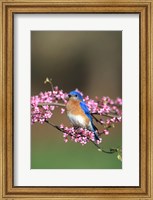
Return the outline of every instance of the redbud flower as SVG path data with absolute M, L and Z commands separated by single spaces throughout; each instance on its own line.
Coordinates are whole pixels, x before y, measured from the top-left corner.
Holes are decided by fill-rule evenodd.
M 65 111 L 65 109 L 61 108 L 61 113 L 62 115 Z
M 106 135 L 110 134 L 109 133 L 109 131 L 105 129 L 104 131 L 103 129 L 103 133 Z

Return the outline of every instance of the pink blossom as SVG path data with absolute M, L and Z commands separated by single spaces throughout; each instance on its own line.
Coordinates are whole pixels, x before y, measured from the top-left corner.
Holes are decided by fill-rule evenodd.
M 101 140 L 97 140 L 96 143 L 99 144 L 102 142 L 102 138 L 98 138 Z
M 118 105 L 122 105 L 122 99 L 121 98 L 117 98 L 115 101 L 116 104 Z
M 67 143 L 68 142 L 68 138 L 64 138 L 64 142 Z
M 106 135 L 110 134 L 109 133 L 109 131 L 105 129 L 104 131 L 103 129 L 103 133 Z
M 67 139 L 69 136 L 71 140 L 77 143 L 81 143 L 83 145 L 89 142 L 91 141 L 89 140 L 95 141 L 94 134 L 93 132 L 86 129 L 80 128 L 79 128 L 75 130 L 74 127 L 64 127 L 64 125 L 60 125 L 61 130 L 62 128 L 64 140 L 65 142 L 65 138 L 67 143 Z M 100 141 L 97 143 L 101 143 L 102 142 L 101 138 Z
M 63 129 L 64 127 L 63 123 L 62 125 L 61 123 L 60 128 Z
M 62 115 L 65 111 L 65 109 L 61 108 L 61 113 Z

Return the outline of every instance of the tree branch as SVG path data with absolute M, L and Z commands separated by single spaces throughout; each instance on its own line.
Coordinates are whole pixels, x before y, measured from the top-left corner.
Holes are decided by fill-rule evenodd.
M 46 105 L 54 106 L 58 106 L 65 107 L 67 105 L 60 103 L 56 103 L 50 102 L 52 103 L 48 102 L 43 102 L 45 103 L 38 103 L 38 106 L 48 106 Z
M 119 116 L 115 114 L 116 115 L 112 114 L 108 114 L 106 113 L 101 115 L 103 116 L 112 118 L 113 117 L 119 117 Z M 95 115 L 100 115 L 100 114 L 96 112 L 97 113 L 91 113 L 93 117 L 94 114 Z

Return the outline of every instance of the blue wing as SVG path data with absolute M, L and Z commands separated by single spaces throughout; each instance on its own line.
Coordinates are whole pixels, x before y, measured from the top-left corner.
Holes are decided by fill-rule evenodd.
M 92 118 L 90 114 L 90 112 L 86 104 L 82 101 L 81 100 L 80 105 L 84 112 L 91 121 L 92 123 Z
M 92 125 L 93 130 L 95 137 L 96 140 L 99 140 L 98 134 L 96 132 L 97 129 L 93 123 L 92 119 L 92 115 L 91 117 L 90 112 L 86 104 L 82 101 L 81 100 L 80 105 L 84 112 L 90 120 Z

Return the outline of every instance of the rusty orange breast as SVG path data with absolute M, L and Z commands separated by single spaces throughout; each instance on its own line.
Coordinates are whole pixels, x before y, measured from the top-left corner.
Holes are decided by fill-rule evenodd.
M 89 121 L 89 119 L 82 109 L 80 105 L 80 101 L 78 100 L 76 100 L 70 99 L 67 104 L 66 107 L 68 115 L 70 112 L 71 115 L 75 115 L 82 116 L 84 119 L 86 124 L 89 124 L 90 119 Z

